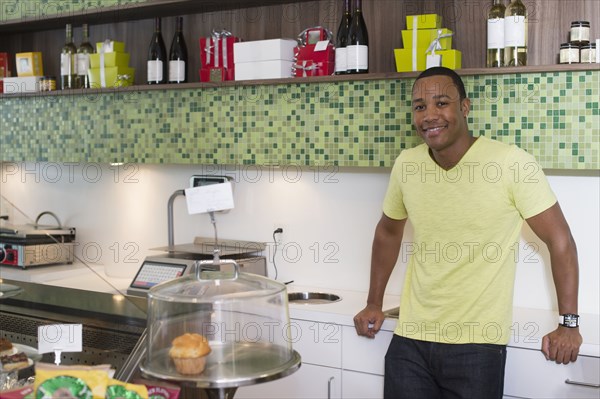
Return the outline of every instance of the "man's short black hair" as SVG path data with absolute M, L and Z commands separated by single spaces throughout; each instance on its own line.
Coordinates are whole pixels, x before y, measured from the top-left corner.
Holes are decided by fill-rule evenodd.
M 442 75 L 450 77 L 453 81 L 459 93 L 460 100 L 467 98 L 465 87 L 463 82 L 461 78 L 454 70 L 444 67 L 439 66 L 437 67 L 432 67 L 420 73 L 416 80 L 415 79 L 415 84 L 420 79 L 433 76 L 437 76 Z M 414 90 L 414 84 L 413 87 Z

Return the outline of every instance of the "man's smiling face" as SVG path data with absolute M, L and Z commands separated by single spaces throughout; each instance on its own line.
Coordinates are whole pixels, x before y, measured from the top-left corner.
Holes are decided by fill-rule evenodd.
M 451 147 L 458 142 L 469 137 L 466 119 L 470 108 L 470 99 L 460 99 L 458 90 L 450 77 L 442 75 L 437 75 L 419 79 L 415 84 L 413 91 L 412 103 L 413 121 L 418 133 L 432 150 L 439 152 Z

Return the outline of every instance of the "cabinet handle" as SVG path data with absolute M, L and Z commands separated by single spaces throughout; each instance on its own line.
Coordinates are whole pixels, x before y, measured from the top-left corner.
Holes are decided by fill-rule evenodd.
M 596 384 L 583 382 L 574 381 L 566 378 L 565 383 L 568 384 L 587 387 L 594 388 L 600 388 L 600 384 Z
M 332 383 L 335 377 L 334 378 L 333 376 L 329 378 L 328 383 L 328 391 L 327 398 L 330 399 L 332 398 L 331 393 L 332 387 Z

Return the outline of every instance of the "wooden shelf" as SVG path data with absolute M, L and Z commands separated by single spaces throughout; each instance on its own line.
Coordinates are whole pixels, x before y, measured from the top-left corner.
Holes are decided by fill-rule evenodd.
M 420 72 L 394 73 L 377 73 L 353 75 L 341 75 L 314 77 L 277 79 L 202 83 L 198 82 L 181 84 L 147 85 L 138 85 L 120 88 L 58 90 L 50 92 L 45 92 L 10 94 L 0 94 L 0 99 L 9 98 L 41 96 L 73 96 L 82 95 L 89 96 L 94 93 L 137 92 L 145 91 L 168 90 L 202 89 L 224 87 L 257 86 L 269 86 L 291 84 L 302 84 L 335 82 L 358 81 L 388 80 L 414 78 L 418 76 Z M 500 68 L 495 69 L 485 68 L 462 69 L 456 71 L 462 76 L 485 75 L 502 75 L 553 72 L 600 70 L 600 64 L 574 64 L 568 65 L 567 64 L 551 65 L 518 67 Z

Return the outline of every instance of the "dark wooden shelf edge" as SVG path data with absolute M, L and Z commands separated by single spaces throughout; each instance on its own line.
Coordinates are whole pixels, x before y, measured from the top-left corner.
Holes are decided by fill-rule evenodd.
M 23 93 L 17 94 L 0 94 L 0 99 L 5 99 L 23 97 L 79 95 L 91 96 L 96 94 L 127 93 L 146 91 L 163 90 L 206 89 L 225 87 L 260 86 L 269 86 L 287 84 L 333 83 L 338 82 L 407 79 L 418 77 L 419 72 L 412 72 L 404 73 L 391 72 L 387 73 L 378 73 L 354 75 L 340 75 L 313 77 L 239 81 L 211 82 L 206 83 L 198 82 L 179 84 L 147 85 L 141 85 L 118 88 L 63 90 L 58 90 L 50 92 Z M 553 65 L 517 67 L 492 69 L 484 68 L 462 69 L 456 71 L 462 76 L 487 75 L 508 75 L 547 72 L 545 73 L 576 71 L 600 71 L 600 64 L 573 64 L 571 65 Z

